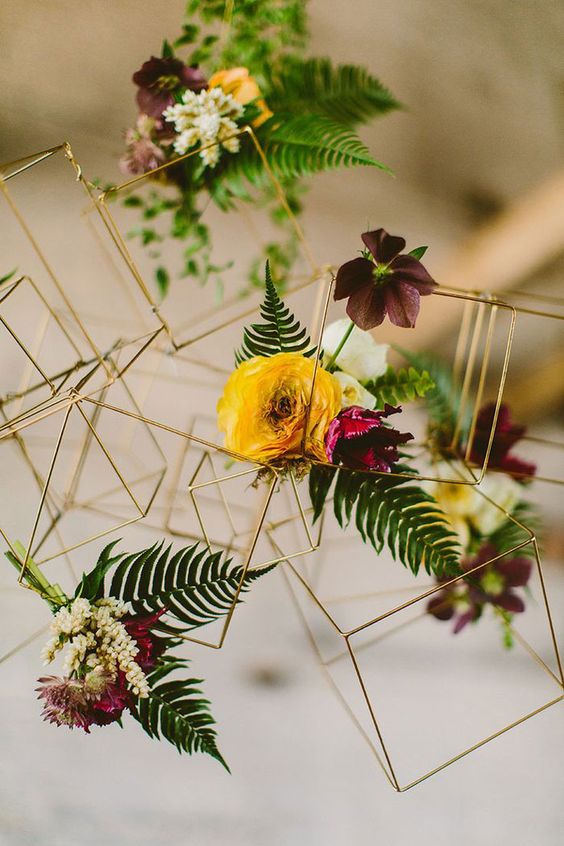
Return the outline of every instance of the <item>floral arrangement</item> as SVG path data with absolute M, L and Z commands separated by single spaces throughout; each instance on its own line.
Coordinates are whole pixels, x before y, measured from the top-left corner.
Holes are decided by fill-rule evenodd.
M 177 160 L 179 164 L 156 174 L 149 197 L 130 195 L 124 203 L 139 207 L 143 225 L 129 233 L 147 247 L 156 263 L 160 257 L 158 246 L 165 236 L 153 225 L 157 216 L 166 215 L 169 236 L 184 242 L 181 275 L 204 282 L 211 277 L 220 285 L 222 267 L 213 263 L 210 231 L 200 216 L 210 198 L 222 211 L 232 209 L 236 200 L 269 206 L 274 222 L 287 229 L 284 244 L 273 242 L 264 248 L 276 275 L 282 278 L 297 256 L 297 246 L 287 211 L 279 207 L 268 171 L 282 184 L 293 215 L 300 213 L 301 178 L 337 166 L 384 166 L 373 158 L 356 134 L 355 127 L 399 106 L 390 93 L 363 68 L 352 65 L 333 65 L 329 59 L 304 57 L 307 34 L 304 1 L 241 0 L 233 5 L 226 39 L 207 31 L 224 18 L 226 3 L 207 0 L 190 0 L 181 35 L 171 44 L 165 40 L 160 57 L 150 57 L 134 75 L 139 113 L 135 126 L 126 132 L 126 150 L 120 164 L 125 174 L 136 176 Z M 155 266 L 155 279 L 161 294 L 166 294 L 172 274 L 162 263 Z M 265 157 L 242 129 L 251 126 Z M 251 273 L 251 282 L 260 286 L 258 259 Z M 191 50 L 184 60 L 175 51 Z M 192 151 L 195 155 L 180 159 Z
M 43 704 L 43 719 L 56 725 L 82 729 L 89 734 L 92 726 L 121 725 L 125 713 L 134 718 L 151 738 L 164 739 L 173 744 L 179 752 L 209 754 L 228 768 L 216 745 L 215 723 L 200 687 L 201 679 L 185 676 L 190 662 L 171 651 L 181 646 L 183 635 L 228 614 L 233 604 L 269 567 L 246 572 L 232 561 L 195 544 L 171 554 L 171 548 L 158 544 L 133 554 L 115 553 L 116 540 L 103 549 L 93 569 L 83 575 L 73 595 L 68 597 L 59 585 L 50 583 L 33 560 L 28 559 L 23 572 L 26 585 L 45 600 L 53 613 L 51 636 L 43 651 L 44 664 L 51 664 L 59 654 L 64 655 L 63 676 L 50 675 L 39 678 L 38 695 Z M 17 556 L 10 552 L 6 556 L 20 572 L 26 551 L 16 543 Z M 111 571 L 112 576 L 106 587 L 106 578 Z
M 378 344 L 369 331 L 387 318 L 398 327 L 414 328 L 423 296 L 431 294 L 436 284 L 422 264 L 425 246 L 405 253 L 405 240 L 380 229 L 362 234 L 363 255 L 343 264 L 335 275 L 334 300 L 345 300 L 348 317 L 326 326 L 319 351 L 278 294 L 267 263 L 262 322 L 245 328 L 242 346 L 235 352 L 236 368 L 228 379 L 218 404 L 218 427 L 224 434 L 226 448 L 264 465 L 258 477 L 268 476 L 272 467 L 281 476 L 289 472 L 299 479 L 307 476 L 314 520 L 318 520 L 331 494 L 334 513 L 343 529 L 352 522 L 364 540 L 380 553 L 386 544 L 393 557 L 417 574 L 422 567 L 443 585 L 468 572 L 468 576 L 434 595 L 427 610 L 439 620 L 454 619 L 457 633 L 469 622 L 478 620 L 489 603 L 501 615 L 507 641 L 510 615 L 524 610 L 524 602 L 514 589 L 526 586 L 532 569 L 525 549 L 510 560 L 498 557 L 521 541 L 513 539 L 518 528 L 508 515 L 531 522 L 531 509 L 526 500 L 526 485 L 535 467 L 517 458 L 511 450 L 525 429 L 512 423 L 508 408 L 501 406 L 488 470 L 479 488 L 461 484 L 444 444 L 449 443 L 456 424 L 457 400 L 449 371 L 432 357 L 404 352 L 408 366 L 395 368 L 387 364 L 388 345 Z M 392 421 L 401 420 L 402 406 L 415 400 L 424 401 L 434 445 L 432 476 L 447 481 L 431 482 L 419 479 L 408 450 L 414 436 Z M 489 439 L 496 406 L 487 405 L 478 416 L 471 460 L 481 465 Z M 475 576 L 470 571 L 497 558 Z

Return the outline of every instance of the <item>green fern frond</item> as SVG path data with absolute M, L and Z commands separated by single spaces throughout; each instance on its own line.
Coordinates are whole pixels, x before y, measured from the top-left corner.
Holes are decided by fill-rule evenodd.
M 316 519 L 320 515 L 334 479 L 333 506 L 335 515 L 341 527 L 345 528 L 352 519 L 364 542 L 370 542 L 378 554 L 387 546 L 393 556 L 416 575 L 422 566 L 427 572 L 440 577 L 458 572 L 461 552 L 451 526 L 435 499 L 416 485 L 405 478 L 377 476 L 342 469 L 336 470 L 316 465 L 310 474 L 310 493 Z M 397 465 L 398 472 L 409 471 L 408 467 Z
M 368 122 L 370 118 L 399 108 L 399 104 L 387 89 L 363 67 L 351 65 L 333 65 L 329 58 L 312 58 L 304 59 L 292 57 L 280 64 L 272 71 L 268 80 L 267 91 L 268 104 L 275 114 L 279 112 L 298 114 L 306 112 L 319 114 L 350 127 Z
M 416 400 L 423 397 L 436 386 L 427 370 L 419 371 L 413 367 L 396 370 L 390 366 L 383 375 L 365 385 L 366 389 L 375 396 L 377 408 L 383 408 L 386 403 L 393 405 Z
M 340 167 L 372 166 L 388 171 L 388 167 L 374 159 L 354 131 L 343 125 L 320 115 L 311 114 L 298 116 L 278 114 L 256 133 L 263 148 L 269 167 L 277 178 L 282 181 Z M 226 157 L 220 176 L 229 186 L 234 179 L 234 190 L 241 190 L 240 181 L 243 177 L 253 186 L 264 188 L 269 179 L 262 159 L 251 140 L 247 139 L 236 155 Z
M 401 348 L 395 347 L 413 368 L 427 371 L 434 384 L 433 388 L 426 393 L 425 404 L 432 427 L 439 432 L 442 441 L 448 441 L 454 432 L 459 414 L 461 399 L 459 386 L 454 383 L 452 368 L 431 353 L 414 353 Z M 462 422 L 461 433 L 465 433 L 469 425 L 469 417 L 466 413 Z
M 269 261 L 266 265 L 265 290 L 265 297 L 261 307 L 261 316 L 266 323 L 254 324 L 244 329 L 244 337 L 242 345 L 235 355 L 237 365 L 256 356 L 270 356 L 283 352 L 298 352 L 308 357 L 312 356 L 315 352 L 306 331 L 278 295 L 271 276 Z
M 129 603 L 134 614 L 148 614 L 167 608 L 167 615 L 181 623 L 182 629 L 166 624 L 158 624 L 168 632 L 182 632 L 205 625 L 229 613 L 238 594 L 246 592 L 252 583 L 273 567 L 250 570 L 243 576 L 243 568 L 239 565 L 233 565 L 230 559 L 224 559 L 221 553 L 210 553 L 208 549 L 197 544 L 180 550 L 171 556 L 171 546 L 164 548 L 162 543 L 136 553 L 121 557 L 110 584 L 109 595 Z
M 313 464 L 308 477 L 309 494 L 313 510 L 313 522 L 315 523 L 321 515 L 335 475 L 337 471 L 335 467 L 331 466 L 325 466 L 321 464 Z
M 201 679 L 171 678 L 171 674 L 178 670 L 185 670 L 189 664 L 186 660 L 164 656 L 155 670 L 148 675 L 150 690 L 149 697 L 136 699 L 135 703 L 131 708 L 131 713 L 151 738 L 164 739 L 174 745 L 180 753 L 184 752 L 190 754 L 201 752 L 209 754 L 229 770 L 217 747 L 216 740 L 215 722 L 209 710 L 209 701 L 202 697 L 200 687 Z

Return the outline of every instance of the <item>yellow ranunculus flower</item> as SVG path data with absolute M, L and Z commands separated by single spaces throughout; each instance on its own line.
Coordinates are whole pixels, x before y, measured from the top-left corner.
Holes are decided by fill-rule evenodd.
M 262 112 L 253 122 L 253 126 L 258 127 L 272 116 L 272 113 L 260 95 L 260 90 L 255 80 L 249 73 L 248 69 L 243 66 L 215 72 L 209 80 L 208 88 L 219 87 L 227 94 L 231 94 L 238 103 L 244 105 L 256 100 L 256 104 Z
M 308 403 L 310 399 L 314 360 L 299 353 L 279 353 L 269 357 L 255 357 L 242 363 L 229 377 L 218 405 L 218 428 L 225 433 L 225 448 L 254 460 L 270 462 L 283 456 L 287 458 L 300 458 Z M 319 367 L 317 372 L 314 392 L 309 415 L 305 454 L 313 459 L 326 460 L 324 439 L 328 426 L 341 409 L 341 387 L 332 374 Z

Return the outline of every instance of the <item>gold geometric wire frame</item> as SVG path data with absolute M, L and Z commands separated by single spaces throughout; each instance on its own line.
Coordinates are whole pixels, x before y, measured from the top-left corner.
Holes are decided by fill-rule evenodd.
M 173 350 L 177 352 L 186 348 L 230 324 L 239 321 L 255 310 L 247 308 L 227 321 L 222 321 L 204 332 L 191 337 L 183 337 L 183 333 L 194 325 L 187 320 L 175 330 L 162 313 L 162 306 L 154 297 L 127 245 L 126 240 L 111 210 L 111 204 L 122 194 L 127 195 L 133 190 L 165 175 L 167 171 L 206 150 L 221 146 L 221 142 L 215 142 L 187 153 L 146 173 L 137 176 L 117 186 L 112 187 L 101 193 L 97 199 L 97 204 L 107 229 L 132 276 L 143 295 L 151 313 L 165 330 Z M 246 126 L 225 140 L 249 138 L 262 162 L 270 184 L 293 230 L 303 256 L 310 269 L 311 277 L 306 283 L 310 283 L 320 276 L 323 270 L 314 260 L 308 243 L 295 216 L 290 207 L 284 191 L 269 164 L 266 156 L 251 126 Z M 221 304 L 214 310 L 221 314 Z M 290 286 L 289 291 L 295 290 Z
M 461 575 L 440 584 L 431 585 L 416 596 L 360 621 L 356 625 L 344 627 L 336 618 L 332 605 L 341 601 L 337 595 L 325 600 L 320 597 L 314 580 L 289 560 L 285 560 L 283 568 L 284 578 L 297 613 L 324 674 L 352 722 L 371 750 L 391 786 L 398 792 L 404 792 L 419 784 L 517 726 L 564 700 L 564 673 L 548 599 L 543 571 L 536 538 L 530 530 L 480 491 L 480 495 L 525 533 L 525 539 Z M 452 756 L 407 782 L 402 782 L 394 765 L 392 752 L 385 739 L 385 729 L 377 715 L 377 707 L 369 692 L 358 657 L 359 652 L 409 625 L 418 622 L 425 612 L 378 635 L 378 625 L 407 609 L 416 607 L 437 593 L 483 570 L 496 561 L 518 552 L 528 546 L 532 548 L 542 596 L 542 608 L 546 618 L 552 652 L 557 669 L 556 674 L 511 622 L 509 628 L 514 639 L 557 687 L 558 694 Z M 331 674 L 330 667 L 341 659 L 350 661 L 369 724 L 369 731 L 365 728 L 342 689 Z M 323 656 L 318 640 L 316 628 L 312 627 L 304 607 L 304 600 L 307 605 L 314 606 L 343 645 L 330 659 Z M 376 634 L 368 641 L 355 648 L 355 637 L 372 631 Z M 269 534 L 273 550 L 278 555 L 283 556 L 282 548 L 270 529 Z M 380 592 L 382 596 L 394 595 L 394 589 Z M 366 597 L 375 599 L 379 591 L 371 591 Z M 363 598 L 363 593 L 354 595 L 355 601 Z M 380 700 L 386 691 L 381 689 L 378 693 Z M 301 601 L 295 586 L 303 593 Z M 494 607 L 494 611 L 499 615 L 499 610 Z
M 167 466 L 165 457 L 151 430 L 141 421 L 161 464 L 149 474 L 145 474 L 128 480 L 120 468 L 118 461 L 97 431 L 99 413 L 103 407 L 102 403 L 90 409 L 94 412 L 89 417 L 83 407 L 84 399 L 76 389 L 71 389 L 67 396 L 40 414 L 27 416 L 16 424 L 9 424 L 4 439 L 16 438 L 22 443 L 24 430 L 33 428 L 40 421 L 60 414 L 62 418 L 45 474 L 41 473 L 33 463 L 26 448 L 28 462 L 32 461 L 32 471 L 40 494 L 28 540 L 25 545 L 25 555 L 21 555 L 17 547 L 4 529 L 0 528 L 0 534 L 21 565 L 19 583 L 22 584 L 29 560 L 33 559 L 36 565 L 41 566 L 59 557 L 144 518 L 149 511 L 163 481 Z M 77 496 L 78 486 L 84 475 L 86 458 L 91 447 L 97 448 L 111 469 L 115 484 L 124 490 L 135 515 L 127 519 L 116 518 L 111 511 L 105 513 L 111 520 L 110 526 L 70 544 L 60 544 L 57 552 L 38 557 L 44 544 L 59 525 L 62 517 L 73 509 L 104 514 L 104 510 L 96 506 L 96 499 L 81 501 Z M 76 446 L 75 457 L 71 461 L 71 470 L 63 494 L 55 498 L 51 489 L 53 473 L 62 450 L 71 415 L 78 416 L 84 427 L 84 436 Z M 150 491 L 142 504 L 134 491 L 134 485 L 151 479 Z M 133 408 L 137 410 L 137 406 L 125 383 L 122 379 L 119 384 L 128 396 Z M 46 510 L 48 514 L 48 522 L 38 538 L 40 522 Z M 107 385 L 97 394 L 104 398 L 108 389 Z M 108 497 L 108 492 L 104 491 L 96 498 L 103 499 Z
M 507 289 L 503 291 L 502 297 L 488 292 L 478 291 L 474 292 L 481 300 L 499 305 L 505 305 L 514 309 L 516 315 L 538 318 L 542 321 L 564 321 L 564 298 L 523 291 Z M 561 452 L 564 448 L 564 443 L 551 438 L 539 437 L 525 433 L 520 440 Z M 522 479 L 533 478 L 537 481 L 558 484 L 564 484 L 564 478 L 558 476 L 542 475 L 535 473 L 533 477 L 523 473 Z M 474 467 L 470 460 L 475 434 L 475 424 L 470 430 L 464 458 Z M 511 382 L 511 368 L 509 368 L 507 384 Z M 454 292 L 461 292 L 456 288 L 448 288 Z M 492 472 L 498 472 L 494 468 Z
M 432 312 L 433 298 L 438 297 L 462 303 L 464 310 L 455 355 L 453 374 L 460 384 L 461 392 L 455 427 L 450 444 L 438 446 L 430 436 L 422 444 L 412 441 L 409 446 L 413 448 L 421 447 L 433 462 L 439 453 L 447 453 L 452 461 L 456 460 L 458 472 L 454 479 L 446 479 L 430 473 L 391 472 L 384 475 L 406 478 L 473 486 L 478 485 L 483 479 L 487 469 L 492 448 L 507 375 L 516 322 L 516 309 L 511 305 L 497 301 L 493 302 L 466 291 L 457 291 L 439 286 L 421 306 Z M 473 440 L 489 367 L 496 321 L 500 312 L 506 313 L 508 320 L 507 330 L 504 334 L 503 355 L 495 402 L 495 408 L 484 457 L 479 467 L 470 464 L 468 447 L 463 455 L 460 450 L 460 440 L 464 430 L 463 422 L 466 417 L 470 416 L 469 431 Z M 304 428 L 304 434 L 308 429 L 309 413 L 315 394 L 317 375 L 321 365 L 323 331 L 325 327 L 335 276 L 328 287 L 322 309 L 321 325 L 318 334 L 312 384 Z M 476 364 L 485 324 L 486 322 L 484 347 L 479 368 Z M 471 387 L 474 382 L 477 387 L 469 410 Z M 381 471 L 365 470 L 366 475 L 382 476 Z M 301 454 L 306 455 L 305 434 Z

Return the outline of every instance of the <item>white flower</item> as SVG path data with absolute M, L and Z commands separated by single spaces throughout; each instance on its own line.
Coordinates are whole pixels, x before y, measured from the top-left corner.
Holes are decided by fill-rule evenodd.
M 377 343 L 371 334 L 354 326 L 351 334 L 344 345 L 336 360 L 336 365 L 343 371 L 362 383 L 375 379 L 384 374 L 387 368 L 387 356 L 389 345 Z M 347 318 L 343 318 L 326 326 L 323 335 L 322 344 L 326 359 L 333 355 L 349 326 L 351 321 Z
M 470 539 L 470 530 L 474 529 L 484 536 L 490 536 L 506 519 L 505 511 L 511 513 L 521 497 L 521 489 L 517 482 L 505 474 L 492 473 L 486 474 L 480 485 L 455 484 L 453 480 L 460 480 L 460 476 L 450 464 L 441 461 L 433 467 L 433 474 L 452 481 L 423 483 L 423 487 L 436 498 L 459 537 L 461 545 L 466 548 Z M 492 504 L 486 497 L 490 498 L 496 505 Z
M 200 155 L 206 165 L 213 167 L 217 164 L 220 154 L 220 145 L 232 153 L 239 152 L 239 137 L 231 137 L 239 130 L 236 121 L 243 113 L 243 106 L 235 100 L 231 94 L 226 94 L 218 87 L 196 93 L 187 89 L 182 98 L 182 102 L 169 107 L 162 113 L 166 120 L 174 123 L 175 129 L 178 134 L 174 144 L 175 151 L 181 155 L 198 144 L 204 147 L 213 144 L 217 145 L 200 151 Z
M 112 679 L 116 678 L 118 671 L 123 672 L 134 694 L 140 697 L 148 697 L 149 689 L 145 674 L 135 660 L 139 650 L 135 641 L 128 633 L 124 625 L 119 621 L 127 612 L 127 605 L 122 601 L 108 596 L 92 604 L 86 599 L 76 599 L 68 606 L 61 609 L 55 614 L 51 627 L 53 636 L 44 649 L 43 656 L 45 663 L 50 663 L 61 648 L 67 647 L 64 668 L 67 673 L 77 672 L 84 666 L 105 673 Z
M 341 402 L 343 407 L 354 405 L 369 409 L 373 409 L 375 405 L 375 396 L 368 391 L 352 376 L 344 372 L 336 371 L 333 375 L 340 384 L 342 391 L 342 395 Z

